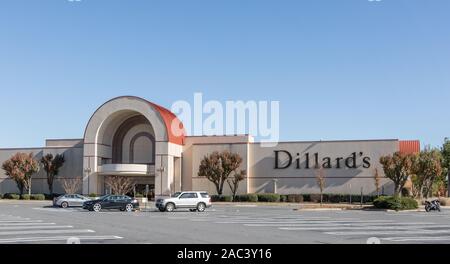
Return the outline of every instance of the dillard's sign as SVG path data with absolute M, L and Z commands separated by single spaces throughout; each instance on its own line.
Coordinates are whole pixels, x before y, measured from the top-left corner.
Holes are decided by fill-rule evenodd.
M 355 169 L 361 166 L 366 169 L 371 168 L 371 160 L 369 156 L 364 156 L 364 152 L 353 152 L 350 156 L 346 157 L 336 157 L 338 158 L 325 157 L 321 159 L 319 157 L 319 153 L 312 153 L 314 154 L 306 153 L 300 156 L 300 153 L 296 153 L 295 158 L 289 151 L 283 150 L 274 150 L 275 156 L 275 169 L 286 169 L 290 167 L 294 163 L 295 169 L 308 169 L 313 168 L 317 169 L 321 166 L 325 169 L 330 169 L 334 168 L 338 169 L 345 168 L 351 169 Z M 286 162 L 280 162 L 280 157 L 287 158 Z M 304 166 L 302 163 L 304 160 Z

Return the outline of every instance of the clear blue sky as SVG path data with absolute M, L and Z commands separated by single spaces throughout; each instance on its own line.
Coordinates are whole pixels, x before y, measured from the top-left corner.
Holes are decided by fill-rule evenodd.
M 171 0 L 82 0 L 76 3 L 65 0 L 1 0 L 0 5 L 0 121 L 0 147 L 43 146 L 45 138 L 81 138 L 87 121 L 96 108 L 108 99 L 121 95 L 136 95 L 168 107 L 175 101 L 182 99 L 192 101 L 194 92 L 203 92 L 205 99 L 232 100 L 279 100 L 281 108 L 281 140 L 369 139 L 382 138 L 419 139 L 424 144 L 439 145 L 450 132 L 450 0 L 383 0 L 379 2 L 364 0 L 215 0 Z

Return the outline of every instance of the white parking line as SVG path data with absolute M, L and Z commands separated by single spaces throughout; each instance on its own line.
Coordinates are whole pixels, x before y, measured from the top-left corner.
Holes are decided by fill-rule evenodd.
M 283 230 L 294 230 L 315 231 L 336 230 L 404 230 L 419 229 L 423 230 L 425 226 L 421 226 L 420 225 L 416 226 L 357 226 L 359 227 L 354 226 L 338 227 L 340 226 L 330 227 L 281 227 L 278 229 Z M 433 226 L 433 228 L 450 228 L 450 225 L 436 225 L 438 226 Z
M 0 220 L 30 220 L 30 218 L 26 218 L 18 217 L 9 216 L 7 217 L 0 217 Z
M 75 233 L 92 233 L 96 232 L 94 230 L 84 229 L 72 229 L 70 230 L 38 230 L 18 231 L 2 231 L 0 232 L 0 236 L 17 235 L 22 235 L 41 234 L 56 234 Z
M 421 241 L 450 241 L 450 236 L 434 236 L 432 237 L 394 237 L 382 238 L 380 239 L 394 242 L 396 242 Z
M 389 231 L 362 231 L 334 232 L 325 232 L 325 234 L 342 236 L 369 235 L 377 236 L 384 235 L 393 235 L 400 234 L 404 235 L 423 234 L 450 234 L 450 230 L 433 230 L 419 229 L 415 229 L 417 230 Z
M 0 239 L 0 244 L 3 243 L 11 243 L 30 242 L 34 242 L 55 241 L 66 241 L 73 236 L 55 236 L 53 237 L 32 237 L 16 238 Z M 123 239 L 123 237 L 117 236 L 77 236 L 77 238 L 81 240 L 79 241 L 92 240 L 112 240 Z
M 394 221 L 388 220 L 335 220 L 337 221 L 329 220 L 310 220 L 288 221 L 263 221 L 254 220 L 250 221 L 225 221 L 217 222 L 215 223 L 226 224 L 297 224 L 303 222 L 310 222 L 308 221 L 319 223 L 386 223 L 391 223 Z
M 38 223 L 43 222 L 42 220 L 0 220 L 0 223 Z
M 25 226 L 42 225 L 53 225 L 56 223 L 45 223 L 41 222 L 33 223 L 20 223 L 15 222 L 11 223 L 0 223 L 0 227 L 3 226 Z
M 73 212 L 77 210 L 72 210 L 76 208 L 69 209 L 59 208 L 45 208 L 39 207 L 37 208 L 32 208 L 33 210 L 37 210 L 51 212 Z
M 325 223 L 317 222 L 315 223 L 309 223 L 287 224 L 244 224 L 245 226 L 264 227 L 264 226 L 269 227 L 329 227 L 338 226 L 336 227 L 343 226 L 352 226 L 361 227 L 368 226 L 373 225 L 371 226 L 382 225 L 386 223 L 368 223 L 370 224 L 362 223 Z M 425 226 L 429 226 L 430 224 L 431 223 L 426 223 L 417 222 L 413 223 L 396 223 L 395 225 L 405 226 L 416 225 Z
M 40 229 L 56 229 L 69 228 L 73 228 L 73 226 L 67 225 L 62 226 L 50 225 L 32 225 L 30 226 L 9 226 L 5 227 L 5 226 L 0 227 L 0 230 L 23 230 Z

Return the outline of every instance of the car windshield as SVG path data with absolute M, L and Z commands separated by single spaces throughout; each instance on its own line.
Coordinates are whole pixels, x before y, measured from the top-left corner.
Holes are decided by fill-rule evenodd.
M 180 192 L 175 192 L 174 195 L 173 193 L 171 197 L 177 197 L 182 193 Z

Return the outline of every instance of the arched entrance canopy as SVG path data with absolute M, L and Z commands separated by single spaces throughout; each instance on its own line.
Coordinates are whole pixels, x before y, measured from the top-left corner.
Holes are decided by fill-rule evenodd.
M 155 130 L 156 141 L 164 142 L 164 141 L 180 145 L 184 144 L 185 133 L 183 125 L 179 119 L 172 112 L 165 108 L 141 98 L 132 96 L 122 96 L 110 100 L 97 109 L 89 121 L 85 131 L 84 137 L 85 143 L 96 143 L 99 135 L 100 128 L 106 128 L 108 121 L 113 121 L 115 117 L 120 119 L 120 115 L 124 116 L 127 111 L 130 116 L 134 111 L 134 114 L 140 114 L 146 117 Z
M 83 162 L 85 175 L 83 179 L 83 193 L 102 193 L 102 178 L 98 175 L 109 175 L 113 174 L 124 175 L 143 175 L 154 177 L 156 193 L 170 193 L 176 177 L 174 170 L 175 162 L 179 163 L 185 136 L 185 131 L 181 122 L 172 112 L 165 108 L 138 97 L 124 96 L 110 100 L 98 108 L 88 122 L 84 136 L 84 147 Z M 122 152 L 123 142 L 127 143 L 131 148 L 130 152 L 123 152 L 130 164 L 122 164 L 122 159 L 116 156 Z M 147 153 L 153 158 L 135 159 L 134 153 L 141 154 Z M 128 137 L 127 131 L 138 133 Z M 135 145 L 137 139 L 141 144 Z M 146 153 L 147 145 L 151 146 Z M 136 145 L 138 150 L 133 150 Z M 139 164 L 134 164 L 134 159 Z

